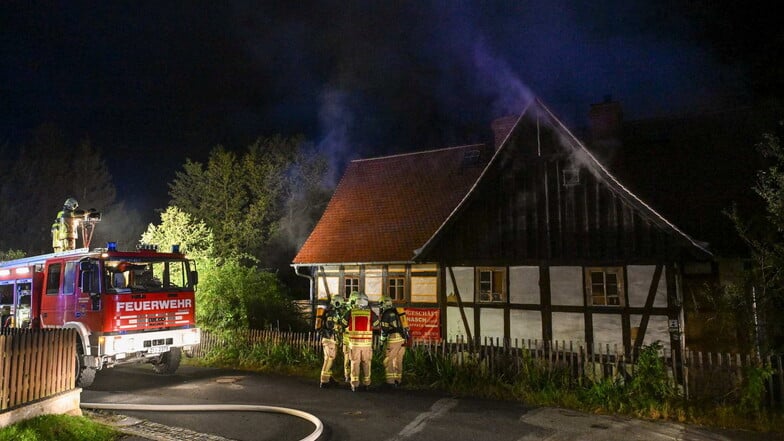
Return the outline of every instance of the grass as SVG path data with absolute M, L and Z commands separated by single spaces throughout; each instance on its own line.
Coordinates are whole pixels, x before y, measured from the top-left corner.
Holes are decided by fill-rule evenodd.
M 118 440 L 123 434 L 113 428 L 84 417 L 61 415 L 43 415 L 8 426 L 0 430 L 0 441 L 111 441 Z
M 232 337 L 232 333 L 227 333 L 224 344 L 216 348 L 201 358 L 187 359 L 189 364 L 208 366 L 249 370 L 259 372 L 271 372 L 309 377 L 318 377 L 322 361 L 321 351 L 317 352 L 308 348 L 302 348 L 286 343 L 260 342 L 250 343 L 240 337 Z

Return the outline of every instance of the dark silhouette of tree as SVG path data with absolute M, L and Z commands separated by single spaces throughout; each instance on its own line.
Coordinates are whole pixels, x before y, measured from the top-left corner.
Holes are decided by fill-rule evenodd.
M 784 323 L 782 313 L 784 309 L 784 241 L 784 146 L 781 141 L 783 124 L 779 124 L 778 133 L 766 133 L 757 147 L 770 162 L 768 168 L 759 172 L 753 189 L 765 204 L 765 213 L 761 216 L 750 216 L 746 213 L 740 213 L 735 209 L 728 213 L 733 221 L 739 234 L 748 246 L 751 254 L 750 264 L 747 273 L 748 285 L 730 292 L 730 308 L 743 318 L 744 328 L 763 353 L 780 352 L 784 347 Z
M 52 252 L 51 243 L 51 225 L 67 197 L 76 197 L 82 209 L 95 208 L 99 211 L 109 209 L 115 203 L 116 191 L 107 167 L 98 150 L 93 147 L 87 138 L 74 147 L 69 144 L 62 130 L 51 124 L 43 124 L 36 129 L 30 142 L 23 146 L 2 165 L 3 179 L 0 185 L 0 195 L 6 206 L 0 212 L 0 220 L 4 226 L 0 234 L 0 249 L 19 249 L 30 255 Z

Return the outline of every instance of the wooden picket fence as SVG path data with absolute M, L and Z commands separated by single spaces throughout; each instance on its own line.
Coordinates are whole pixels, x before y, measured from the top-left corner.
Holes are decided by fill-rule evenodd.
M 637 361 L 634 355 L 626 354 L 621 345 L 599 344 L 587 348 L 582 342 L 556 341 L 546 341 L 531 339 L 516 339 L 512 340 L 486 339 L 479 346 L 458 338 L 453 340 L 412 341 L 410 345 L 435 356 L 446 357 L 458 364 L 470 362 L 479 363 L 492 374 L 502 375 L 524 375 L 527 361 L 532 361 L 541 369 L 556 370 L 568 376 L 572 384 L 576 386 L 608 378 L 629 378 L 634 375 Z M 784 372 L 781 355 L 768 356 L 763 359 L 747 354 L 726 354 L 707 353 L 683 350 L 679 361 L 669 349 L 661 349 L 658 354 L 666 366 L 670 379 L 686 398 L 696 400 L 729 401 L 737 399 L 746 376 L 750 370 L 765 367 L 772 370 L 772 374 L 766 381 L 764 405 L 770 408 L 784 408 Z M 316 332 L 301 333 L 272 330 L 251 330 L 236 333 L 234 339 L 238 338 L 250 345 L 257 343 L 286 344 L 302 349 L 307 348 L 319 353 L 321 349 L 320 338 Z M 215 348 L 222 347 L 228 343 L 225 338 L 213 333 L 203 331 L 201 344 L 196 351 L 196 356 L 203 356 Z M 377 336 L 374 341 L 374 347 L 379 347 Z
M 48 329 L 36 330 L 7 328 L 0 331 L 0 348 L 2 348 L 2 361 L 0 365 L 0 412 L 70 390 L 75 387 L 75 362 L 76 332 L 71 329 Z
M 288 331 L 268 330 L 243 330 L 232 333 L 232 339 L 238 339 L 247 344 L 251 345 L 259 343 L 278 344 L 284 343 L 294 347 L 303 349 L 307 348 L 317 352 L 321 352 L 321 339 L 318 334 L 313 332 L 301 333 Z M 194 351 L 194 357 L 203 357 L 211 351 L 217 348 L 224 347 L 229 343 L 227 336 L 203 330 L 201 332 L 201 342 Z

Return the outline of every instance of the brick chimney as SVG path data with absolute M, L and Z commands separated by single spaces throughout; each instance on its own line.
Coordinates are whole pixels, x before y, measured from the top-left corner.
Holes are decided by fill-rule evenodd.
M 620 145 L 621 140 L 623 116 L 621 106 L 619 102 L 613 101 L 611 95 L 606 95 L 602 103 L 592 104 L 589 113 L 589 117 L 592 142 L 597 145 L 610 146 L 615 146 Z
M 501 144 L 506 138 L 513 128 L 519 117 L 518 115 L 505 115 L 507 116 L 500 117 L 492 121 L 491 125 L 494 135 L 494 143 L 495 149 L 498 149 Z

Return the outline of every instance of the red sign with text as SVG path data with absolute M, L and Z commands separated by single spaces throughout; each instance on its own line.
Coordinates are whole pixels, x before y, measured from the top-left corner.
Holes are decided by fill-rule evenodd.
M 431 308 L 405 308 L 406 316 L 410 332 L 413 339 L 418 340 L 441 340 L 440 329 L 440 310 Z

